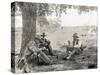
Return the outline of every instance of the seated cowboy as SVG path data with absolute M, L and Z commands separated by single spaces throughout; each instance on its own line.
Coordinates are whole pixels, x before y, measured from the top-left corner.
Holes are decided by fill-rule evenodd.
M 50 44 L 50 41 L 46 39 L 46 34 L 44 32 L 41 36 L 40 43 L 40 48 L 42 48 L 47 49 L 50 55 L 53 55 L 52 48 Z
M 80 53 L 81 52 L 81 46 L 82 46 L 81 41 L 79 40 L 78 34 L 76 33 L 74 33 L 72 37 L 73 37 L 73 46 L 70 45 L 70 42 L 69 45 L 67 46 L 67 52 L 69 52 L 69 53 L 67 53 L 69 55 L 66 57 L 66 59 L 70 59 L 72 57 L 72 55 L 74 55 L 75 53 Z M 69 41 L 68 42 L 69 42 Z

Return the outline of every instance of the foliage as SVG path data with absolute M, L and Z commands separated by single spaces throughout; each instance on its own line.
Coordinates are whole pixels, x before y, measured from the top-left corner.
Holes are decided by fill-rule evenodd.
M 28 3 L 28 5 L 25 1 L 24 3 L 22 2 L 14 2 L 16 3 L 12 3 L 11 6 L 11 11 L 14 12 L 17 10 L 17 6 L 18 6 L 22 9 L 21 10 L 25 8 L 28 10 L 31 10 L 33 13 L 29 14 L 31 15 L 34 14 L 34 9 L 35 11 L 37 8 L 37 14 L 38 16 L 42 16 L 51 15 L 55 13 L 56 16 L 60 16 L 64 13 L 65 14 L 67 14 L 67 9 L 73 9 L 71 8 L 76 9 L 77 9 L 80 15 L 83 11 L 84 12 L 94 11 L 95 10 L 96 12 L 97 8 L 98 7 L 90 6 L 77 6 L 73 5 L 61 4 L 54 4 L 40 3 Z M 35 4 L 37 7 L 36 9 L 34 6 Z

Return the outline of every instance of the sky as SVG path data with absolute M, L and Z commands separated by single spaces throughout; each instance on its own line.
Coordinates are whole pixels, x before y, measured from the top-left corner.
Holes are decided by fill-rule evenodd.
M 93 25 L 97 25 L 97 12 L 95 11 L 90 11 L 85 13 L 79 14 L 78 15 L 78 11 L 75 9 L 68 9 L 67 12 L 66 16 L 65 14 L 62 15 L 61 20 L 61 25 L 64 26 L 80 26 L 91 25 L 89 26 Z
M 92 25 L 96 26 L 97 24 L 97 18 L 98 14 L 97 16 L 97 11 L 93 10 L 91 12 L 91 10 L 88 12 L 82 12 L 80 15 L 79 12 L 77 9 L 71 8 L 72 9 L 67 9 L 67 14 L 65 14 L 63 13 L 61 17 L 57 17 L 56 18 L 55 13 L 51 16 L 52 15 L 48 16 L 47 15 L 48 22 L 50 20 L 57 21 L 55 20 L 59 18 L 61 21 L 61 26 L 88 26 L 86 25 L 90 26 L 94 26 Z

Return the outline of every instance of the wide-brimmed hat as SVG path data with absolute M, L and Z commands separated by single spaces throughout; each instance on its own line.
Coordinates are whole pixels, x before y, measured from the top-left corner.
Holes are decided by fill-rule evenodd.
M 44 37 L 47 35 L 44 33 L 43 32 L 41 36 Z
M 73 36 L 74 37 L 79 38 L 78 33 L 74 33 Z

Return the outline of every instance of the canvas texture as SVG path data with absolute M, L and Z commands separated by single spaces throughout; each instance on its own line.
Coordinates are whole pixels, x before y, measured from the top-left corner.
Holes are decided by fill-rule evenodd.
M 95 6 L 89 6 L 61 4 L 40 3 L 23 2 L 15 2 L 11 3 L 11 71 L 14 73 L 26 73 L 39 72 L 58 71 L 76 70 L 85 69 L 96 69 L 98 65 L 97 62 L 97 35 L 98 37 L 97 30 L 97 16 L 98 8 Z

